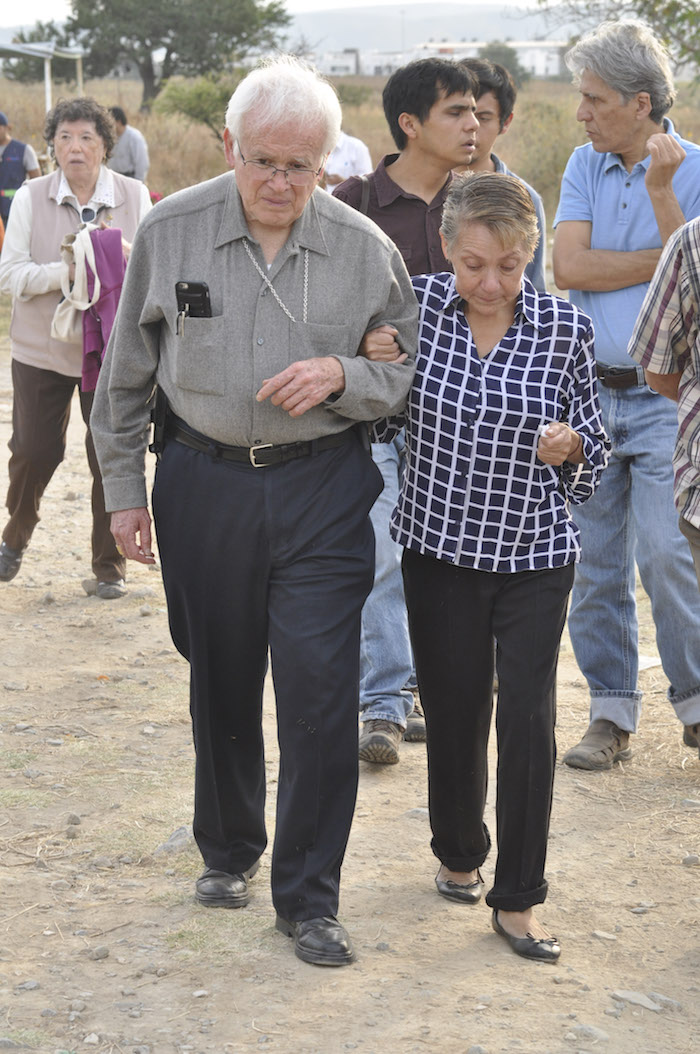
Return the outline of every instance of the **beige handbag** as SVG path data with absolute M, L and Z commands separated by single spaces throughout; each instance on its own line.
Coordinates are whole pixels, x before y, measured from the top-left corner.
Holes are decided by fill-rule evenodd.
M 76 232 L 66 235 L 62 242 L 60 252 L 62 262 L 66 265 L 61 275 L 61 288 L 63 296 L 55 310 L 51 327 L 51 337 L 62 342 L 74 344 L 82 344 L 83 334 L 83 313 L 98 301 L 101 291 L 101 286 L 95 263 L 94 249 L 90 235 L 91 230 L 99 229 L 97 224 L 85 224 Z M 88 297 L 86 260 L 93 272 L 95 283 L 92 298 Z M 73 262 L 75 266 L 75 277 L 71 286 L 68 269 Z

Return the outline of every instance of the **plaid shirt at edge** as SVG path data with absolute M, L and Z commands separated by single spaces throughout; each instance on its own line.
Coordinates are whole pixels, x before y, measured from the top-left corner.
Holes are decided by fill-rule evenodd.
M 414 277 L 413 283 L 420 306 L 420 330 L 417 372 L 406 409 L 407 461 L 400 499 L 392 517 L 391 535 L 403 546 L 463 566 L 504 573 L 558 567 L 579 560 L 579 531 L 569 513 L 569 502 L 580 504 L 593 494 L 610 448 L 602 424 L 594 377 L 593 336 L 591 320 L 571 303 L 538 291 L 524 278 L 512 325 L 501 341 L 483 360 L 477 353 L 452 273 Z M 565 464 L 560 468 L 546 465 L 536 457 L 539 425 L 564 419 L 582 436 L 586 465 Z M 375 434 L 380 441 L 392 438 L 400 419 L 378 424 Z
M 629 354 L 645 368 L 657 374 L 681 373 L 678 392 L 678 409 L 679 431 L 673 460 L 675 501 L 682 517 L 700 528 L 700 335 L 699 328 L 700 304 L 700 219 L 695 219 L 677 231 L 668 242 L 646 295 L 628 349 Z

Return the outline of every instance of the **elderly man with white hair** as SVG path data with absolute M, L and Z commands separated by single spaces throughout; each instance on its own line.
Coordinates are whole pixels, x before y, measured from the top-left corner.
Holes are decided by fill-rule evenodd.
M 196 886 L 196 898 L 205 905 L 238 908 L 249 902 L 249 883 L 265 848 L 265 768 L 260 709 L 269 647 L 277 707 L 280 765 L 271 881 L 278 930 L 294 938 L 296 955 L 318 965 L 343 965 L 354 960 L 353 945 L 337 918 L 340 872 L 356 798 L 360 613 L 373 579 L 374 541 L 368 513 L 382 486 L 366 444 L 367 423 L 401 409 L 412 380 L 418 311 L 403 260 L 391 241 L 368 220 L 316 187 L 340 129 L 341 110 L 332 87 L 304 64 L 285 55 L 253 70 L 239 86 L 228 105 L 223 143 L 231 172 L 172 196 L 157 206 L 135 240 L 120 309 L 99 383 L 92 422 L 115 538 L 129 559 L 154 562 L 143 468 L 150 396 L 155 383 L 167 405 L 152 501 L 173 641 L 191 665 L 191 707 L 196 755 L 194 833 L 206 867 Z M 384 322 L 396 327 L 404 361 L 371 362 L 357 353 L 364 334 Z

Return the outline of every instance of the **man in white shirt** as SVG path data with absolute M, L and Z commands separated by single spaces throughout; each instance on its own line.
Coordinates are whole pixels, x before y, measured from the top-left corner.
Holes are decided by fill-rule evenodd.
M 367 174 L 373 170 L 373 166 L 369 150 L 363 141 L 341 131 L 337 145 L 331 152 L 326 162 L 325 181 L 325 189 L 334 194 L 334 188 L 351 176 Z
M 149 167 L 149 157 L 147 143 L 141 132 L 129 124 L 124 110 L 118 106 L 114 106 L 109 109 L 115 121 L 117 140 L 111 156 L 106 163 L 109 168 L 123 175 L 129 176 L 145 182 Z

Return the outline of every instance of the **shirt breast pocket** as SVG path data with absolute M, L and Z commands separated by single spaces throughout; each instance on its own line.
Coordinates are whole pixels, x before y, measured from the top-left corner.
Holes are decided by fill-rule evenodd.
M 184 320 L 183 332 L 175 338 L 176 356 L 176 381 L 179 388 L 203 394 L 220 395 L 224 394 L 226 373 L 225 366 L 225 358 L 227 354 L 227 345 L 225 337 L 224 316 L 199 318 L 187 316 Z
M 345 324 L 290 323 L 291 334 L 290 347 L 291 361 L 328 356 L 353 357 L 357 352 L 360 340 L 352 326 Z

